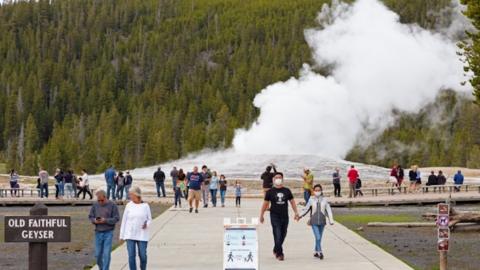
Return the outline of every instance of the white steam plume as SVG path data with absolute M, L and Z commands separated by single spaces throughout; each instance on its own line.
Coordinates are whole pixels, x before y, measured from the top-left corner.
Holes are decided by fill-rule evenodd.
M 453 89 L 461 91 L 471 91 L 469 86 L 461 86 L 461 82 L 465 81 L 462 62 L 458 59 L 456 43 L 446 35 L 439 33 L 433 33 L 416 25 L 404 25 L 399 22 L 399 16 L 388 9 L 377 0 L 358 0 L 352 5 L 341 3 L 334 3 L 331 8 L 325 5 L 318 18 L 321 28 L 305 30 L 305 37 L 313 52 L 314 59 L 318 66 L 332 66 L 331 75 L 326 77 L 316 73 L 306 64 L 297 78 L 292 78 L 284 82 L 279 82 L 269 86 L 256 96 L 253 104 L 260 109 L 260 114 L 256 122 L 248 129 L 237 130 L 233 143 L 236 152 L 254 154 L 314 154 L 339 158 L 343 157 L 354 144 L 358 136 L 368 127 L 383 130 L 391 123 L 391 110 L 396 109 L 408 112 L 415 112 L 428 102 L 433 100 L 441 89 Z

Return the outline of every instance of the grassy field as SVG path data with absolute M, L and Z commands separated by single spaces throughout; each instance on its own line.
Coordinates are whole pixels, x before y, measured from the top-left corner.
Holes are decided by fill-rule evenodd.
M 7 171 L 6 164 L 4 163 L 0 163 L 0 174 L 4 174 L 8 172 Z

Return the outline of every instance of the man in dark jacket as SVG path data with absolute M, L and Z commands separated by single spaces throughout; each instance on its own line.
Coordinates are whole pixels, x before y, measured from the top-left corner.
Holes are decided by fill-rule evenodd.
M 270 189 L 272 188 L 273 184 L 273 178 L 276 173 L 277 173 L 276 166 L 273 164 L 269 164 L 271 165 L 267 166 L 265 172 L 263 172 L 261 176 L 261 181 L 262 179 L 263 183 L 262 185 L 264 194 Z M 272 170 L 273 168 L 273 172 L 271 172 Z
M 427 181 L 426 186 L 434 186 L 438 185 L 438 180 L 437 176 L 436 176 L 434 171 L 431 171 L 431 175 L 429 176 Z M 434 187 L 434 192 L 436 191 L 436 187 Z M 426 192 L 428 192 L 428 188 L 426 188 Z
M 447 180 L 442 171 L 440 170 L 438 174 L 438 185 L 442 185 L 443 186 L 445 185 Z M 439 187 L 439 190 L 443 190 L 441 191 L 445 192 L 445 187 Z
M 112 249 L 113 232 L 115 228 L 115 224 L 120 220 L 119 212 L 116 204 L 107 199 L 105 191 L 101 190 L 96 192 L 97 200 L 92 206 L 88 218 L 95 226 L 95 255 L 99 269 L 102 270 L 108 270 L 110 266 L 111 251 Z
M 174 166 L 170 173 L 170 175 L 172 179 L 172 185 L 174 191 L 176 187 L 176 183 L 178 179 L 178 171 L 176 167 Z
M 165 174 L 161 169 L 161 167 L 158 167 L 158 170 L 154 173 L 153 177 L 156 184 L 156 186 L 157 196 L 160 197 L 160 188 L 164 197 L 166 197 L 164 181 L 165 181 Z

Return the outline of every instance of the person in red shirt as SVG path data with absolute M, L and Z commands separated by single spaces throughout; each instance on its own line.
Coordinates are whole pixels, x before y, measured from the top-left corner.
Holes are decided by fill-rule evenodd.
M 347 176 L 349 180 L 349 198 L 352 198 L 352 196 L 355 196 L 355 192 L 356 182 L 359 177 L 359 173 L 358 172 L 355 168 L 354 165 L 351 165 L 351 167 L 349 171 L 348 172 Z

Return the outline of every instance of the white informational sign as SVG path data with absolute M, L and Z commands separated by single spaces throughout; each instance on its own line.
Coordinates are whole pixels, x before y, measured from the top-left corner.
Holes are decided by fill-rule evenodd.
M 258 219 L 252 219 L 252 223 L 249 224 L 245 223 L 246 219 L 237 219 L 237 223 L 231 223 L 229 219 L 225 219 L 224 242 L 224 247 L 223 270 L 258 270 L 258 240 L 256 227 L 258 223 Z

